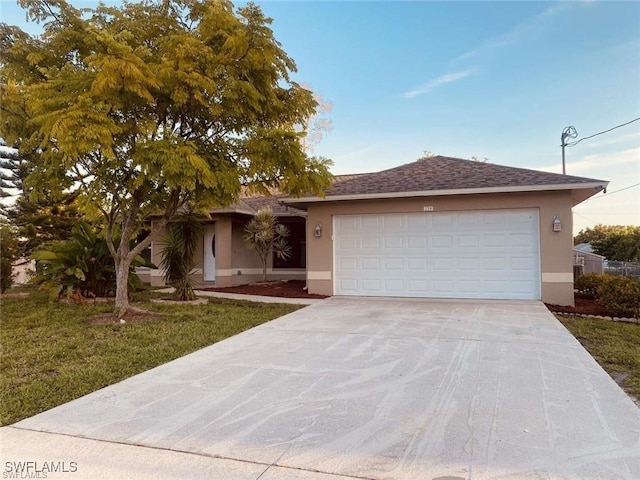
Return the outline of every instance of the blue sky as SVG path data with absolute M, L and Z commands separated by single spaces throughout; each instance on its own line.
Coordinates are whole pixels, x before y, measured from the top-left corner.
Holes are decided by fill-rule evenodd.
M 558 2 L 256 1 L 272 19 L 275 36 L 299 66 L 294 79 L 309 86 L 333 106 L 328 114 L 333 128 L 315 147 L 313 153 L 333 159 L 336 174 L 382 170 L 417 160 L 425 150 L 441 155 L 488 158 L 491 163 L 561 172 L 560 134 L 565 126 L 574 125 L 581 138 L 640 117 L 640 3 L 600 1 Z M 599 223 L 640 225 L 640 186 L 616 191 L 640 182 L 640 121 L 567 148 L 567 174 L 610 180 L 609 192 L 574 208 L 574 231 Z M 2 21 L 24 26 L 24 16 L 13 1 L 2 0 Z M 75 1 L 75 5 L 88 6 L 92 3 Z

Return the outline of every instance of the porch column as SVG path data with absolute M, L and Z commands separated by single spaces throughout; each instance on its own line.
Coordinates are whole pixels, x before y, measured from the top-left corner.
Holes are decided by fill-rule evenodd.
M 231 285 L 231 278 L 233 273 L 232 266 L 232 219 L 226 216 L 216 220 L 216 235 L 215 239 L 216 261 L 216 286 L 223 287 Z

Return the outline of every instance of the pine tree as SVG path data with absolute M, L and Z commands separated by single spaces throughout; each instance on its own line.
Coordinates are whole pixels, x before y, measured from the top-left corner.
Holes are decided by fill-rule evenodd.
M 157 232 L 183 208 L 201 211 L 235 202 L 243 185 L 253 192 L 266 192 L 274 185 L 287 194 L 321 193 L 330 185 L 329 160 L 308 157 L 303 147 L 304 126 L 318 108 L 312 93 L 291 80 L 290 74 L 296 70 L 295 63 L 280 46 L 260 8 L 251 3 L 235 11 L 231 3 L 224 0 L 171 0 L 125 3 L 120 7 L 100 5 L 93 9 L 76 9 L 63 0 L 20 0 L 31 19 L 44 23 L 45 34 L 37 38 L 9 25 L 0 26 L 2 114 L 0 136 L 18 146 L 21 154 L 38 151 L 39 159 L 30 177 L 34 184 L 54 190 L 78 190 L 78 201 L 85 211 L 101 212 L 106 225 L 107 240 L 117 271 L 116 311 L 121 315 L 133 309 L 129 306 L 126 277 L 132 260 L 148 246 Z M 149 235 L 131 249 L 129 242 L 147 218 L 155 217 Z M 112 241 L 116 225 L 123 234 L 119 243 Z
M 26 181 L 32 169 L 28 160 L 19 154 L 18 150 L 1 145 L 5 148 L 0 151 L 0 197 L 11 200 L 2 206 L 2 214 L 15 229 L 18 240 L 16 247 L 16 255 L 27 257 L 42 244 L 54 240 L 63 240 L 69 238 L 73 225 L 80 219 L 75 199 L 77 194 L 62 193 L 54 198 L 49 190 L 40 188 L 37 195 L 31 195 L 34 189 L 29 187 Z

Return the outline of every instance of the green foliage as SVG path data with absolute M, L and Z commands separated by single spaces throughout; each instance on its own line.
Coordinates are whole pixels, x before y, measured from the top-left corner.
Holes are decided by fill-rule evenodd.
M 190 275 L 193 269 L 196 251 L 203 234 L 202 218 L 194 215 L 184 215 L 168 226 L 169 235 L 165 238 L 161 261 L 161 265 L 165 273 L 165 279 L 167 283 L 175 288 L 174 296 L 176 300 L 186 301 L 196 299 Z
M 621 382 L 622 387 L 629 393 L 640 399 L 640 326 L 636 324 L 617 322 L 604 322 L 598 319 L 589 319 L 567 316 L 559 316 L 559 319 L 565 326 L 611 376 L 615 379 L 620 378 L 618 374 L 624 374 L 625 378 Z
M 284 225 L 276 223 L 276 218 L 271 209 L 265 208 L 259 210 L 245 227 L 244 239 L 250 249 L 256 252 L 261 262 L 263 269 L 263 281 L 267 280 L 267 264 L 269 256 L 271 252 L 279 258 L 286 260 L 291 254 L 291 249 L 286 240 L 289 235 L 289 229 Z
M 603 305 L 615 315 L 625 317 L 640 318 L 640 280 L 630 277 L 626 277 L 607 275 L 602 275 L 603 279 L 597 290 L 597 302 Z
M 62 240 L 70 237 L 73 225 L 79 220 L 79 215 L 76 201 L 76 195 L 62 192 L 55 194 L 51 189 L 40 187 L 38 193 L 28 184 L 27 179 L 33 170 L 34 161 L 24 157 L 15 149 L 5 149 L 0 151 L 0 196 L 16 199 L 13 203 L 1 209 L 9 222 L 17 228 L 19 255 L 27 257 L 42 244 L 55 240 Z
M 0 293 L 3 293 L 11 287 L 13 283 L 12 266 L 13 261 L 17 258 L 17 252 L 18 240 L 14 228 L 3 221 L 0 225 Z
M 640 279 L 636 279 L 632 277 L 627 277 L 590 273 L 579 276 L 575 281 L 574 285 L 579 294 L 589 298 L 595 298 L 598 303 L 604 306 L 614 315 L 624 317 L 640 318 Z
M 31 257 L 38 262 L 39 274 L 30 281 L 39 285 L 44 289 L 49 291 L 52 299 L 57 298 L 61 293 L 69 296 L 75 293 L 85 297 L 104 296 L 114 295 L 116 284 L 116 278 L 114 264 L 103 235 L 95 232 L 90 225 L 85 222 L 79 222 L 72 230 L 72 236 L 68 240 L 51 242 L 35 252 Z M 138 286 L 137 277 L 131 271 L 129 277 L 130 287 Z M 144 264 L 144 260 L 139 256 L 133 266 Z
M 623 226 L 617 225 L 613 226 L 597 225 L 595 227 L 582 230 L 575 238 L 573 243 L 591 243 L 594 252 L 605 257 L 610 260 L 619 261 L 640 261 L 640 226 Z
M 34 37 L 13 26 L 0 24 L 0 47 L 4 53 L 0 67 L 1 113 L 0 136 L 32 162 L 29 184 L 38 188 L 77 190 L 82 207 L 100 210 L 106 222 L 105 238 L 120 271 L 151 242 L 152 236 L 186 206 L 197 212 L 235 202 L 242 188 L 261 193 L 274 186 L 287 195 L 320 194 L 331 185 L 328 159 L 308 157 L 302 142 L 318 105 L 312 93 L 289 78 L 297 69 L 269 28 L 271 22 L 254 3 L 235 10 L 226 0 L 124 2 L 120 7 L 99 4 L 93 9 L 77 9 L 63 0 L 21 0 L 29 18 L 44 23 L 45 35 Z M 152 214 L 157 218 L 150 236 L 131 249 L 129 241 Z M 122 234 L 122 242 L 115 246 L 110 235 L 118 227 Z
M 599 286 L 602 282 L 603 275 L 595 273 L 586 273 L 577 277 L 574 282 L 574 287 L 577 292 L 581 295 L 588 298 L 596 298 L 597 294 L 597 290 Z
M 148 322 L 100 325 L 90 325 L 92 317 L 112 311 L 113 305 L 106 304 L 86 305 L 69 305 L 47 302 L 45 292 L 34 291 L 26 298 L 10 298 L 2 300 L 2 327 L 0 331 L 0 348 L 2 355 L 0 366 L 0 425 L 7 425 L 62 404 L 170 361 L 300 308 L 294 305 L 265 304 L 215 299 L 204 305 L 161 305 L 149 303 L 149 299 L 161 296 L 147 292 L 134 294 L 143 302 L 141 306 L 154 310 L 163 315 Z
M 619 261 L 640 261 L 640 227 L 628 227 L 625 231 L 610 234 L 600 240 L 593 241 L 591 244 L 595 253 L 603 256 L 610 260 Z
M 624 232 L 628 227 L 620 225 L 608 225 L 598 224 L 593 227 L 589 227 L 581 230 L 574 238 L 574 244 L 576 245 L 582 243 L 590 243 L 601 240 L 612 234 Z

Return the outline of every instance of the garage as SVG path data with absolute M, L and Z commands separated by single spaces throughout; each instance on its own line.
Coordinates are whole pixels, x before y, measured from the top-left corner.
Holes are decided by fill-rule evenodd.
M 500 209 L 491 210 L 351 215 L 337 215 L 333 216 L 334 250 L 334 295 L 494 299 L 541 299 L 541 287 L 538 209 Z

